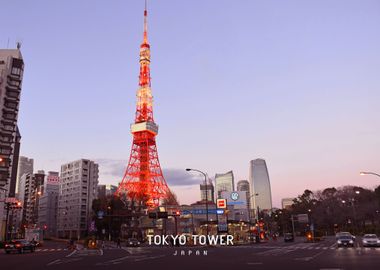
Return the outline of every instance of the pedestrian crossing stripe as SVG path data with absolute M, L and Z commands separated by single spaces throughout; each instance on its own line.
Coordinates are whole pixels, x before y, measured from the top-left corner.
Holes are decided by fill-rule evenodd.
M 54 248 L 52 249 L 37 249 L 34 251 L 39 252 L 44 252 L 51 251 L 49 252 L 56 251 L 66 251 L 69 249 L 65 248 L 64 249 L 60 248 Z

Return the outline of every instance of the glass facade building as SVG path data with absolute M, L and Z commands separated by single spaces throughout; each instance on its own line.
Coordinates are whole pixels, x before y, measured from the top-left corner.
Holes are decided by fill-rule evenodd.
M 256 159 L 250 161 L 249 179 L 251 186 L 251 194 L 258 194 L 251 197 L 251 204 L 253 207 L 253 209 L 257 209 L 258 206 L 260 210 L 272 210 L 272 202 L 271 189 L 269 175 L 266 163 L 264 159 Z
M 229 172 L 222 174 L 216 174 L 215 176 L 216 190 L 217 194 L 217 198 L 221 198 L 221 195 L 222 191 L 227 191 L 231 192 L 234 191 L 234 178 L 233 171 L 229 171 Z

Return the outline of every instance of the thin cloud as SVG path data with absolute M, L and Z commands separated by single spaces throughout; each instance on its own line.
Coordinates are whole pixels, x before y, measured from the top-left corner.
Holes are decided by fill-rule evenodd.
M 163 174 L 168 185 L 171 186 L 190 186 L 199 185 L 202 181 L 202 177 L 196 174 L 187 172 L 183 169 L 170 168 L 168 169 L 163 169 Z M 100 158 L 102 159 L 95 159 L 95 162 L 99 164 L 99 170 L 100 178 L 108 179 L 112 178 L 121 180 L 125 172 L 127 165 L 127 160 L 123 160 Z

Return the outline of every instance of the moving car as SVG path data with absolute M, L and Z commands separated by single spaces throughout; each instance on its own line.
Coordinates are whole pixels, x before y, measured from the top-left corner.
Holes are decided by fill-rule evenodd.
M 284 242 L 292 242 L 294 241 L 294 237 L 292 233 L 285 233 L 284 236 Z
M 347 235 L 342 235 L 337 238 L 337 246 L 340 247 L 344 246 L 345 247 L 354 247 L 354 241 L 352 237 L 353 236 Z
M 126 245 L 132 247 L 136 247 L 140 246 L 140 243 L 137 239 L 133 238 L 129 238 L 128 240 L 127 238 Z
M 377 236 L 376 234 L 365 234 L 362 239 L 363 248 L 364 247 L 379 247 L 380 245 L 380 240 Z
M 336 240 L 341 236 L 347 236 L 351 237 L 354 242 L 356 238 L 356 237 L 349 232 L 340 232 L 336 233 Z
M 33 252 L 35 251 L 35 245 L 32 243 L 26 240 L 11 240 L 11 241 L 5 244 L 4 248 L 6 253 L 8 254 L 12 252 L 12 251 L 16 251 L 21 254 L 22 253 L 24 253 L 24 251 L 28 251 Z

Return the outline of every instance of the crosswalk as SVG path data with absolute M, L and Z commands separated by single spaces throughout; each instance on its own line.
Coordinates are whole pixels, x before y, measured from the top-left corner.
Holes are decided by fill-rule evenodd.
M 69 249 L 65 248 L 49 248 L 41 249 L 43 248 L 39 248 L 34 251 L 39 252 L 53 252 L 62 251 L 66 251 Z
M 258 250 L 257 254 L 267 255 L 268 254 L 274 255 L 277 254 L 284 254 L 295 251 L 300 250 L 312 251 L 313 250 L 317 251 L 338 250 L 345 250 L 368 251 L 375 251 L 380 253 L 380 248 L 363 247 L 358 244 L 353 247 L 343 248 L 338 248 L 336 244 L 326 243 L 299 243 L 291 245 L 259 245 L 239 246 L 235 246 L 235 248 L 239 248 L 248 249 Z

